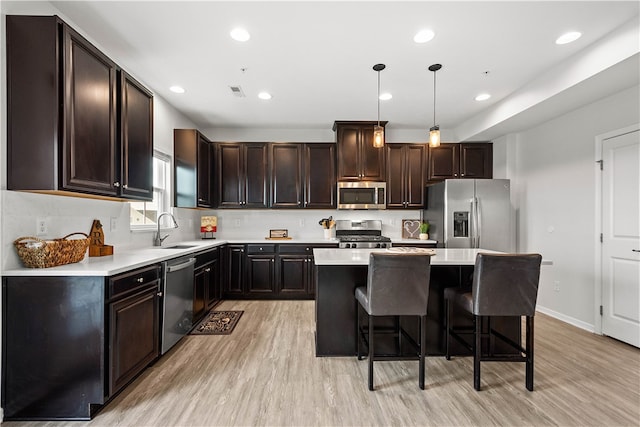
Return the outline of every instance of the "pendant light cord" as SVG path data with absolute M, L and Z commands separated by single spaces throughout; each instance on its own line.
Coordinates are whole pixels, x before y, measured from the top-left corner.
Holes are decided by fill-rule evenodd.
M 436 122 L 436 71 L 434 71 L 434 99 L 433 104 L 434 102 L 433 109 L 433 124 L 435 128 Z
M 377 74 L 378 74 L 377 93 L 378 97 L 377 98 L 377 118 L 378 126 L 380 126 L 380 119 L 379 121 L 380 113 L 380 71 L 378 71 Z

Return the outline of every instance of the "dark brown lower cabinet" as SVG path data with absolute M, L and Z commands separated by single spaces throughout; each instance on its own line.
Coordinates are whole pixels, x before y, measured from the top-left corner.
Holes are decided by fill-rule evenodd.
M 206 310 L 209 310 L 219 303 L 222 299 L 220 259 L 220 250 L 217 248 L 213 251 L 215 255 L 210 262 L 205 268 L 205 272 L 207 276 L 205 282 L 205 296 Z
M 88 420 L 103 405 L 159 356 L 160 282 L 160 266 L 156 264 L 111 277 L 91 276 L 47 276 L 4 277 L 2 299 L 2 406 L 5 420 Z
M 275 245 L 247 245 L 247 251 L 246 264 L 247 268 L 246 287 L 246 293 L 250 296 L 256 295 L 259 296 L 266 296 L 275 295 L 277 291 L 275 284 L 276 280 L 275 267 L 275 260 L 276 256 L 275 251 Z
M 309 284 L 310 272 L 309 257 L 305 255 L 290 255 L 282 254 L 278 257 L 279 261 L 279 285 L 278 292 L 282 295 L 296 295 L 305 296 L 309 294 Z
M 221 300 L 222 296 L 220 270 L 220 249 L 216 247 L 210 250 L 196 254 L 196 263 L 194 273 L 194 291 L 193 314 L 193 320 L 194 324 L 198 321 L 212 308 Z
M 4 420 L 61 419 L 89 419 L 95 409 L 107 401 L 105 384 L 107 376 L 105 340 L 105 277 L 34 277 L 3 277 L 2 312 L 2 404 Z
M 161 269 L 159 265 L 153 265 L 108 278 L 108 300 L 107 310 L 109 329 L 109 395 L 112 396 L 142 371 L 154 360 L 159 356 L 160 285 L 161 275 Z
M 223 298 L 231 299 L 241 297 L 244 292 L 244 275 L 245 253 L 244 245 L 231 244 L 233 245 L 227 245 L 223 252 L 224 256 L 224 262 L 225 270 L 224 275 Z
M 193 322 L 194 324 L 202 318 L 206 312 L 206 308 L 205 291 L 208 273 L 205 266 L 196 267 L 194 271 L 194 288 L 193 311 Z
M 246 245 L 228 245 L 224 251 L 224 265 L 226 269 L 223 297 L 231 299 L 313 299 L 315 295 L 315 277 L 313 265 L 313 249 L 317 247 L 335 248 L 338 244 L 314 244 L 310 245 L 296 244 L 267 244 L 263 245 L 250 244 Z
M 159 281 L 138 293 L 109 305 L 110 331 L 110 357 L 111 363 L 109 389 L 111 395 L 117 392 L 159 356 L 159 324 L 160 300 L 157 296 Z

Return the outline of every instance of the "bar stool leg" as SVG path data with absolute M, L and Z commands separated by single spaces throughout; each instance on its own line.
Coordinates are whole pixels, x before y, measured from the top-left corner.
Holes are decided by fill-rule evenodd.
M 369 332 L 368 342 L 369 348 L 368 356 L 369 358 L 369 382 L 368 386 L 370 391 L 374 391 L 373 380 L 373 373 L 374 351 L 374 324 L 373 320 L 374 316 L 369 315 L 369 326 L 368 324 Z
M 476 391 L 480 391 L 480 380 L 481 372 L 480 374 L 481 348 L 481 316 L 476 315 L 474 318 L 475 329 L 474 346 L 474 388 Z
M 421 316 L 420 329 L 420 349 L 419 372 L 419 388 L 424 391 L 425 387 L 425 366 L 426 344 L 426 315 Z
M 446 350 L 445 354 L 446 360 L 451 360 L 450 349 L 450 302 L 447 298 L 445 301 L 445 336 Z
M 526 319 L 526 389 L 533 392 L 534 357 L 534 320 L 533 316 L 527 316 Z
M 360 323 L 360 305 L 357 299 L 356 300 L 356 305 L 355 309 L 356 315 L 356 328 L 355 332 L 356 342 L 356 348 L 357 360 L 362 360 L 361 351 L 361 346 Z

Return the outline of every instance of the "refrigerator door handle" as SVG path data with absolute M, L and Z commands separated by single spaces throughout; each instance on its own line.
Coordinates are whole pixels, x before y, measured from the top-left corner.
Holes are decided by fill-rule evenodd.
M 477 198 L 473 197 L 470 202 L 470 234 L 469 232 L 470 240 L 470 248 L 476 248 L 477 223 L 476 220 L 476 199 Z
M 478 198 L 474 196 L 474 204 L 475 204 L 474 208 L 476 228 L 475 235 L 475 248 L 480 248 L 480 241 L 482 232 L 481 223 L 481 214 L 480 214 Z

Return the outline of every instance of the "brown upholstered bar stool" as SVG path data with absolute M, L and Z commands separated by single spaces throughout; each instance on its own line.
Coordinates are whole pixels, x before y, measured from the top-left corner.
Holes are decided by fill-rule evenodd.
M 396 360 L 419 359 L 419 387 L 424 390 L 424 370 L 426 350 L 426 322 L 430 277 L 430 256 L 423 254 L 405 254 L 371 253 L 369 261 L 367 287 L 358 287 L 355 291 L 356 304 L 357 350 L 358 359 L 361 359 L 360 345 L 362 339 L 368 346 L 369 372 L 369 390 L 374 390 L 373 381 L 373 362 L 381 360 Z M 415 342 L 401 327 L 397 318 L 398 330 L 396 331 L 399 342 L 403 336 L 418 351 L 415 356 L 391 355 L 377 355 L 374 350 L 375 334 L 374 319 L 378 316 L 420 316 L 420 334 L 419 343 Z M 360 306 L 368 313 L 368 331 L 360 327 Z
M 446 305 L 446 358 L 450 360 L 450 336 L 467 345 L 460 336 L 461 330 L 453 328 L 451 324 L 451 312 L 453 305 L 474 315 L 474 326 L 471 332 L 474 336 L 472 349 L 474 358 L 474 389 L 480 391 L 480 361 L 506 361 L 526 363 L 526 389 L 533 391 L 534 353 L 534 320 L 541 261 L 541 254 L 485 254 L 481 253 L 477 255 L 472 283 L 472 289 L 446 288 L 444 294 Z M 526 342 L 524 349 L 519 342 L 515 342 L 491 328 L 491 316 L 526 316 Z M 481 343 L 483 336 L 494 336 L 520 352 L 513 355 L 483 355 Z M 481 319 L 485 316 L 489 317 L 487 333 L 483 333 Z

